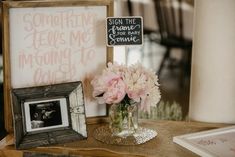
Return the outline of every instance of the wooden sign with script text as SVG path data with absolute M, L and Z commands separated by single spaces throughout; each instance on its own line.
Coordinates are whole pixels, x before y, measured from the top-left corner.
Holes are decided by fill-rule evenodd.
M 107 17 L 107 44 L 108 46 L 123 45 L 141 45 L 143 42 L 143 32 L 142 21 L 142 17 L 127 17 L 113 18 L 109 17 L 108 19 Z
M 9 63 L 11 64 L 6 66 L 10 68 L 10 88 L 20 88 L 56 84 L 67 82 L 82 81 L 83 83 L 86 108 L 86 115 L 89 117 L 102 116 L 106 115 L 106 104 L 98 105 L 92 96 L 92 89 L 90 82 L 94 76 L 102 71 L 102 69 L 106 67 L 106 64 L 109 58 L 107 55 L 107 48 L 105 42 L 105 30 L 103 29 L 105 26 L 107 14 L 107 6 L 95 6 L 69 6 L 63 7 L 57 6 L 49 7 L 27 7 L 9 8 L 9 28 L 9 42 L 9 52 L 6 51 L 9 56 Z M 3 36 L 7 39 L 7 33 Z

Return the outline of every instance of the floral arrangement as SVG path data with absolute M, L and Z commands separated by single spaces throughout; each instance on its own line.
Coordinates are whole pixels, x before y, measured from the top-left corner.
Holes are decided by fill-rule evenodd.
M 139 63 L 134 64 L 129 67 L 124 65 L 120 65 L 116 63 L 112 64 L 113 63 L 108 63 L 108 68 L 104 69 L 101 75 L 95 76 L 91 83 L 94 89 L 93 92 L 93 96 L 97 99 L 99 104 L 125 104 L 129 105 L 133 103 L 133 102 L 137 102 L 140 106 L 141 110 L 149 112 L 150 110 L 150 106 L 155 106 L 159 101 L 161 96 L 160 93 L 158 79 L 157 75 L 152 71 L 145 68 Z

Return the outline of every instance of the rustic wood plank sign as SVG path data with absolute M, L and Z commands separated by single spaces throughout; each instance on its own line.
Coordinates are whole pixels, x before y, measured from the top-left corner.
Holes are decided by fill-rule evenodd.
M 106 24 L 107 28 L 107 45 L 110 46 L 129 45 L 141 45 L 143 42 L 143 26 L 142 17 L 117 17 L 119 18 L 108 17 L 107 20 Z

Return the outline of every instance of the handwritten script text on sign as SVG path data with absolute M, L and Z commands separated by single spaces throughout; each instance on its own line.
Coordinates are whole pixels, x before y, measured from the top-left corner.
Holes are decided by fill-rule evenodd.
M 100 21 L 106 16 L 106 12 L 102 11 L 103 7 L 96 7 L 82 8 L 78 7 L 62 8 L 48 8 L 23 8 L 11 9 L 11 16 L 12 26 L 10 32 L 11 32 L 10 43 L 15 43 L 11 45 L 12 62 L 11 60 L 12 68 L 12 84 L 15 88 L 18 87 L 32 86 L 46 84 L 51 84 L 81 80 L 85 74 L 97 70 L 97 65 L 104 64 L 105 66 L 104 60 L 106 53 L 100 55 L 100 51 L 105 53 L 106 49 L 105 45 L 97 45 L 97 37 L 99 36 L 100 42 L 105 42 L 105 38 L 101 34 L 97 34 L 97 32 L 104 33 L 103 29 L 105 22 L 101 23 Z
M 143 34 L 142 27 L 142 18 L 140 17 L 131 17 L 127 18 L 107 18 L 107 39 L 108 43 L 106 43 L 110 46 L 121 45 L 141 45 L 142 43 L 142 32 Z

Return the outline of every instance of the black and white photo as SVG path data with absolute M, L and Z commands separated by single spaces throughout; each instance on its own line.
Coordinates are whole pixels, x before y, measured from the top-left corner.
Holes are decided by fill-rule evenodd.
M 82 83 L 80 80 L 75 82 L 65 83 L 50 85 L 32 87 L 12 89 L 12 93 L 14 128 L 15 143 L 16 149 L 26 149 L 40 146 L 44 145 L 65 143 L 65 142 L 85 139 L 87 136 L 85 106 Z
M 36 128 L 47 127 L 51 126 L 60 125 L 62 124 L 61 113 L 60 105 L 60 101 L 56 100 L 58 101 L 52 101 L 39 103 L 35 103 L 29 104 L 30 111 L 31 127 L 32 129 Z
M 62 99 L 50 99 L 50 100 L 26 102 L 24 103 L 26 124 L 26 130 L 30 132 L 33 131 L 43 130 L 53 128 L 65 127 L 68 126 L 68 114 L 66 104 L 66 99 L 64 98 L 60 98 Z

